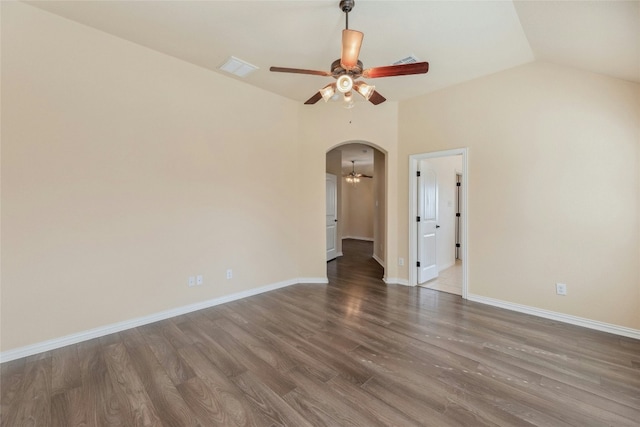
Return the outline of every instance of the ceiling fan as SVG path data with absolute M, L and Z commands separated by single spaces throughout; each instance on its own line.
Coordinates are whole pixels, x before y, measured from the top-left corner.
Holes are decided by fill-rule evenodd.
M 349 174 L 345 175 L 346 181 L 350 183 L 354 183 L 354 184 L 360 181 L 360 178 L 373 178 L 373 176 L 363 174 L 355 172 L 355 162 L 356 161 L 352 160 L 352 170 Z
M 322 98 L 326 102 L 336 94 L 336 90 L 343 94 L 344 100 L 349 107 L 353 106 L 352 90 L 354 90 L 374 105 L 378 105 L 387 99 L 375 90 L 375 86 L 368 84 L 361 80 L 355 81 L 361 77 L 368 78 L 375 78 L 419 74 L 427 73 L 429 68 L 428 62 L 420 62 L 408 64 L 385 66 L 364 69 L 363 64 L 358 58 L 364 34 L 348 28 L 348 13 L 354 8 L 355 0 L 340 0 L 339 6 L 346 16 L 346 27 L 342 34 L 342 46 L 341 57 L 331 64 L 331 71 L 322 71 L 270 66 L 270 71 L 277 72 L 305 74 L 331 77 L 336 78 L 336 82 L 331 83 L 322 88 L 304 103 L 307 104 L 314 104 Z

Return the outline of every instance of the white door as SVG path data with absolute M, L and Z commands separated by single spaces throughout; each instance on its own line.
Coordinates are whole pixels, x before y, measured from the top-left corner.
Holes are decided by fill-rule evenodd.
M 418 284 L 421 284 L 438 276 L 438 271 L 436 262 L 437 216 L 437 177 L 435 171 L 431 169 L 426 161 L 421 161 L 419 167 L 418 186 L 418 216 L 417 221 L 418 243 Z
M 327 261 L 331 260 L 337 257 L 337 251 L 336 247 L 337 243 L 337 176 L 332 174 L 326 173 L 326 243 Z

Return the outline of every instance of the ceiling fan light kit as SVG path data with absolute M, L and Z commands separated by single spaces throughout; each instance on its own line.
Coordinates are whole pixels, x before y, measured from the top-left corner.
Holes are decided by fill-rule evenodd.
M 428 73 L 429 66 L 428 62 L 420 62 L 400 64 L 364 69 L 363 64 L 358 58 L 364 36 L 362 32 L 348 29 L 348 15 L 355 5 L 355 0 L 341 0 L 338 5 L 345 14 L 346 27 L 342 33 L 342 44 L 341 57 L 331 63 L 331 71 L 323 71 L 281 67 L 270 67 L 270 71 L 331 77 L 335 78 L 336 82 L 325 86 L 317 91 L 305 104 L 314 104 L 323 98 L 325 102 L 335 98 L 336 90 L 343 95 L 344 104 L 346 108 L 352 108 L 354 104 L 352 89 L 374 105 L 384 102 L 386 98 L 376 91 L 374 86 L 357 79 L 361 77 L 368 78 L 377 78 Z
M 369 100 L 375 91 L 375 86 L 366 84 L 366 83 L 362 81 L 358 81 L 354 86 L 355 90 L 367 100 Z
M 336 91 L 336 83 L 332 83 L 319 90 L 320 93 L 325 102 L 328 102 L 335 95 Z
M 353 86 L 353 81 L 351 77 L 347 74 L 344 74 L 337 78 L 337 87 L 339 91 L 345 94 L 351 91 L 351 90 Z
M 360 178 L 373 178 L 372 176 L 359 173 L 355 173 L 355 162 L 356 161 L 352 160 L 352 170 L 349 174 L 345 175 L 345 181 L 350 184 L 354 185 L 360 182 Z

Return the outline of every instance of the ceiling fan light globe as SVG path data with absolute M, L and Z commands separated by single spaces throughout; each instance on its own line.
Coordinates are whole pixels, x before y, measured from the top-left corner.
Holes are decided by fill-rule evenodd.
M 333 83 L 326 86 L 319 90 L 320 93 L 325 102 L 327 102 L 334 96 L 335 92 L 335 83 Z
M 369 85 L 363 82 L 356 82 L 354 85 L 355 90 L 367 100 L 369 100 L 375 91 L 375 86 L 373 85 Z
M 345 94 L 351 91 L 353 87 L 353 81 L 352 79 L 349 75 L 345 74 L 338 77 L 336 84 L 338 91 Z

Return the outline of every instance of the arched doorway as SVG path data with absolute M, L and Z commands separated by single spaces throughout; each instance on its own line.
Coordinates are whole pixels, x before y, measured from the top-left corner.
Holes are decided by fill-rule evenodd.
M 347 141 L 331 148 L 326 154 L 326 173 L 337 176 L 336 196 L 337 200 L 336 257 L 342 256 L 342 239 L 364 240 L 373 242 L 373 250 L 372 257 L 384 268 L 386 277 L 387 242 L 387 155 L 384 150 L 367 141 Z M 354 171 L 359 178 L 359 182 L 348 182 L 346 178 Z

